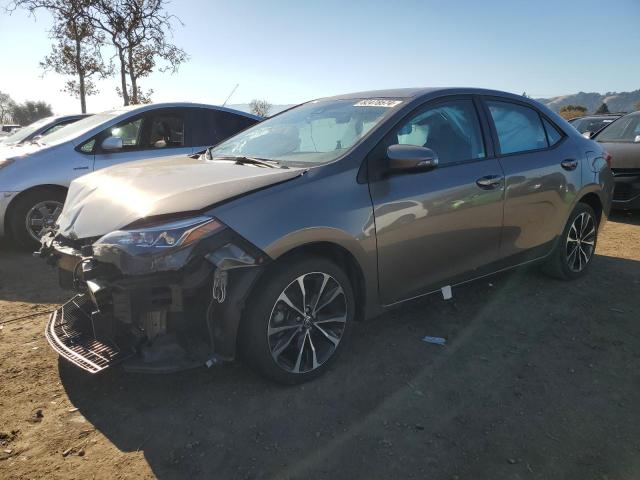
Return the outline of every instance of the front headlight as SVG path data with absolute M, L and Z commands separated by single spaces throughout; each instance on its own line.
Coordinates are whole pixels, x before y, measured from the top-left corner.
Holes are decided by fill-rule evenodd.
M 129 230 L 119 230 L 106 234 L 94 243 L 94 247 L 100 248 L 110 246 L 116 247 L 133 255 L 159 254 L 183 248 L 192 244 L 203 238 L 225 227 L 213 217 L 199 216 L 145 228 L 136 228 Z

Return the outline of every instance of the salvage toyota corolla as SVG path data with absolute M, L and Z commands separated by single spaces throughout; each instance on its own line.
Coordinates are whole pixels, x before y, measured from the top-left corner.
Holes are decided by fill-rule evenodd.
M 239 356 L 264 375 L 281 383 L 309 381 L 327 369 L 346 346 L 355 320 L 368 318 L 404 301 L 438 291 L 448 294 L 451 286 L 519 265 L 540 262 L 554 276 L 571 280 L 584 274 L 592 263 L 598 230 L 610 210 L 613 186 L 609 155 L 595 142 L 584 138 L 559 116 L 531 99 L 495 91 L 472 89 L 406 89 L 353 94 L 311 101 L 275 116 L 197 155 L 134 162 L 98 171 L 73 181 L 56 228 L 43 238 L 40 254 L 58 266 L 61 285 L 75 288 L 78 294 L 52 314 L 45 333 L 52 347 L 65 359 L 93 373 L 121 362 L 128 371 L 164 372 L 233 360 Z

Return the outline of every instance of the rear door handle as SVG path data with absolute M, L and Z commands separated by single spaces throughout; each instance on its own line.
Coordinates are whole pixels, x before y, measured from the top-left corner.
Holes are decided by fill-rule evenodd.
M 500 187 L 502 183 L 502 176 L 498 175 L 487 175 L 476 180 L 476 184 L 483 189 L 494 189 Z
M 578 165 L 578 161 L 576 160 L 571 159 L 567 159 L 561 162 L 561 167 L 566 170 L 571 171 L 576 169 Z

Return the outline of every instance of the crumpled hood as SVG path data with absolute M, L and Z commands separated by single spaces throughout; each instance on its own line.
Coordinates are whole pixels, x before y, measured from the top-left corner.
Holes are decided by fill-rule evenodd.
M 59 233 L 69 238 L 85 238 L 99 236 L 126 226 L 144 217 L 202 209 L 226 199 L 299 176 L 305 171 L 299 168 L 275 169 L 250 165 L 238 165 L 230 162 L 206 161 L 184 156 L 173 156 L 132 162 L 103 169 L 76 179 L 71 183 L 63 210 L 58 220 Z

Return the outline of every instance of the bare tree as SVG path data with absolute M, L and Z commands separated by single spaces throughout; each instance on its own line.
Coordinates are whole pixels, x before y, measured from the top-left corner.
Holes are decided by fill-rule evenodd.
M 143 103 L 152 92 L 143 93 L 138 83 L 139 79 L 148 76 L 156 67 L 158 60 L 165 64 L 157 70 L 176 72 L 178 67 L 189 58 L 184 51 L 168 41 L 172 28 L 173 22 L 180 20 L 165 11 L 168 0 L 95 0 L 95 8 L 89 10 L 88 16 L 92 25 L 97 29 L 103 31 L 115 49 L 119 67 L 120 84 L 119 93 L 122 97 L 125 105 Z
M 64 90 L 80 99 L 82 113 L 86 113 L 86 97 L 98 92 L 91 76 L 97 76 L 104 78 L 112 73 L 110 67 L 105 65 L 100 50 L 104 40 L 103 36 L 97 32 L 88 21 L 87 13 L 93 6 L 95 0 L 14 0 L 9 7 L 10 12 L 21 7 L 33 15 L 40 9 L 46 10 L 51 13 L 54 19 L 54 25 L 49 33 L 53 40 L 52 51 L 39 65 L 46 71 L 52 71 L 61 75 L 77 77 L 66 82 Z
M 272 105 L 268 101 L 264 100 L 257 99 L 253 99 L 250 103 L 249 108 L 250 106 L 250 112 L 255 115 L 262 117 L 267 117 L 272 107 Z
M 0 92 L 0 124 L 12 121 L 12 114 L 15 104 L 12 98 L 7 94 Z

